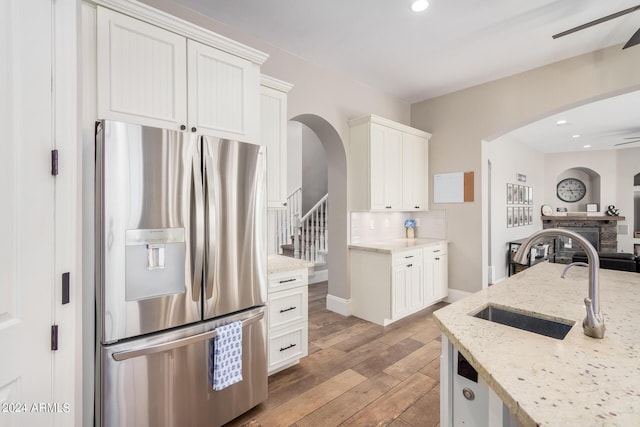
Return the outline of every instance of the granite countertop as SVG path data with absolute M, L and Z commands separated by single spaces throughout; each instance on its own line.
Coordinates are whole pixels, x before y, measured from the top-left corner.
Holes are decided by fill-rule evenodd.
M 290 271 L 299 269 L 304 268 L 314 268 L 314 263 L 309 261 L 273 254 L 268 254 L 268 274 Z
M 588 268 L 573 267 L 564 279 L 559 278 L 565 265 L 544 262 L 435 312 L 434 317 L 440 328 L 452 343 L 469 361 L 485 381 L 525 426 L 583 426 L 606 425 L 624 426 L 640 425 L 640 274 L 600 269 L 600 300 L 606 328 L 604 339 L 595 339 L 583 335 L 582 322 L 585 316 L 583 301 L 588 294 Z M 575 323 L 564 340 L 550 338 L 469 316 L 490 304 L 510 307 L 520 312 L 541 314 L 550 319 Z
M 387 253 L 399 252 L 402 251 L 416 249 L 443 243 L 448 243 L 448 241 L 440 239 L 416 238 L 411 239 L 397 239 L 373 242 L 350 244 L 348 249 L 353 249 L 378 252 Z

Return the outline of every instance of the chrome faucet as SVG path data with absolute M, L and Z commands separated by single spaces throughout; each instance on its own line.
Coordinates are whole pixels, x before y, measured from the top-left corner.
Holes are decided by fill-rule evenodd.
M 590 337 L 597 338 L 604 338 L 605 327 L 603 317 L 600 310 L 599 295 L 599 257 L 597 252 L 590 242 L 580 235 L 572 231 L 559 228 L 550 228 L 533 233 L 520 247 L 514 256 L 514 262 L 521 264 L 526 264 L 528 256 L 533 245 L 546 237 L 553 237 L 562 236 L 571 238 L 584 250 L 587 255 L 589 270 L 589 293 L 588 297 L 584 299 L 586 310 L 586 316 L 583 322 L 583 326 L 584 334 Z M 563 273 L 563 275 L 569 267 L 568 265 Z

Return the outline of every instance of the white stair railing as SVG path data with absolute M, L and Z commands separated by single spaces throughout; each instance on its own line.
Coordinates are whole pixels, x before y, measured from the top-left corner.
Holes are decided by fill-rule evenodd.
M 321 264 L 325 263 L 325 256 L 327 252 L 328 228 L 328 194 L 322 197 L 300 220 L 299 228 L 294 238 L 294 257 L 310 261 L 316 264 Z
M 302 191 L 300 187 L 287 197 L 286 205 L 286 209 L 281 209 L 276 212 L 276 234 L 275 238 L 276 242 L 276 253 L 281 254 L 282 252 L 282 245 L 291 244 L 291 239 L 294 235 L 298 226 L 301 214 L 302 202 Z

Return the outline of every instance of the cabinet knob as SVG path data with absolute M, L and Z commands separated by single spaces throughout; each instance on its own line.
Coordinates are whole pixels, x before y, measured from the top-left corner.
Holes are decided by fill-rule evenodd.
M 191 130 L 191 132 L 196 132 L 197 130 L 197 128 L 196 127 L 192 127 Z
M 186 125 L 182 124 L 181 126 L 180 124 L 180 130 L 184 130 L 182 131 L 186 130 Z
M 419 209 L 421 207 L 419 206 L 414 206 L 415 209 Z

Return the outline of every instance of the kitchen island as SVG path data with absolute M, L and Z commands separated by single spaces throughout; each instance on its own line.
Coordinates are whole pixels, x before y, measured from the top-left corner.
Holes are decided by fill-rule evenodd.
M 551 426 L 640 425 L 640 274 L 600 269 L 600 301 L 606 328 L 604 339 L 595 339 L 583 335 L 582 321 L 586 314 L 583 302 L 588 293 L 588 268 L 572 267 L 564 280 L 560 278 L 564 265 L 544 262 L 435 312 L 433 317 L 443 333 L 443 346 L 441 396 L 441 426 L 453 425 L 458 410 L 451 407 L 460 398 L 453 396 L 452 378 L 456 377 L 455 363 L 451 349 L 458 350 L 477 372 L 481 384 L 485 384 L 489 391 L 488 405 L 501 401 L 504 413 L 489 410 L 488 421 L 484 419 L 478 425 L 509 425 L 507 409 L 513 423 L 529 426 Z M 573 325 L 564 339 L 556 339 L 481 319 L 472 316 L 490 305 Z

